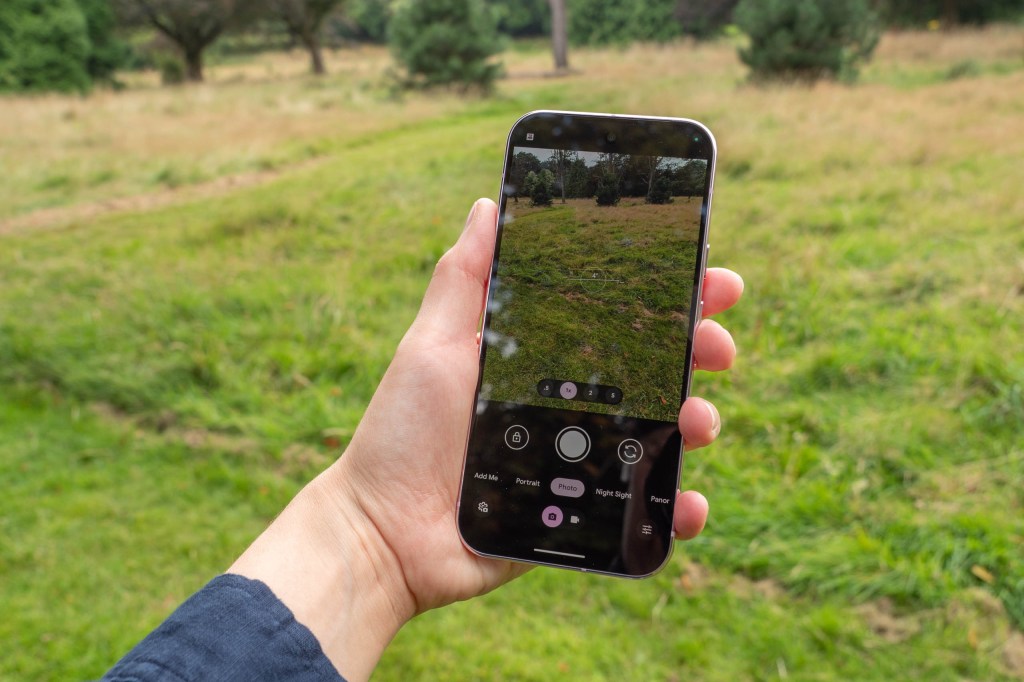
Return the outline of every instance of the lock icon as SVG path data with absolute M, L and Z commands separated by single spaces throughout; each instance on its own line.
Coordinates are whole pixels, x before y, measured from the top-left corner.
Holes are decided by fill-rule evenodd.
M 513 425 L 508 428 L 504 435 L 504 439 L 507 446 L 513 450 L 520 450 L 526 446 L 529 440 L 529 434 L 523 426 L 519 425 Z

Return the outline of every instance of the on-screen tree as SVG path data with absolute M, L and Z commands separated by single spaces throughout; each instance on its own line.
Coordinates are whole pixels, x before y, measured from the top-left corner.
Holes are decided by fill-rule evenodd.
M 657 178 L 652 185 L 646 197 L 646 203 L 651 204 L 665 204 L 672 203 L 672 183 L 667 175 L 661 174 Z
M 321 32 L 324 21 L 330 13 L 341 5 L 342 0 L 267 0 L 270 10 L 284 25 L 291 37 L 303 45 L 310 55 L 312 73 L 319 75 L 326 73 L 322 55 Z
M 621 178 L 628 155 L 612 153 L 602 153 L 594 167 L 593 171 L 596 175 L 596 183 L 595 195 L 597 206 L 613 206 L 618 204 L 621 196 Z
M 527 178 L 530 173 L 538 173 L 541 169 L 541 163 L 535 155 L 528 152 L 517 152 L 513 158 L 508 178 L 506 178 L 505 194 L 513 197 L 516 204 L 521 196 L 529 196 L 530 192 L 527 186 Z
M 549 160 L 549 164 L 553 170 L 555 180 L 557 185 L 560 189 L 561 197 L 561 203 L 566 203 L 567 191 L 567 176 L 570 166 L 578 156 L 574 150 L 554 149 Z
M 527 180 L 526 184 L 528 188 L 532 206 L 550 206 L 552 203 L 552 191 L 555 180 L 554 174 L 549 169 L 543 169 L 538 173 L 531 173 L 527 176 Z
M 244 0 L 121 0 L 129 15 L 137 14 L 179 48 L 185 61 L 185 74 L 188 81 L 203 81 L 203 52 L 228 28 L 237 20 L 245 9 L 251 9 Z

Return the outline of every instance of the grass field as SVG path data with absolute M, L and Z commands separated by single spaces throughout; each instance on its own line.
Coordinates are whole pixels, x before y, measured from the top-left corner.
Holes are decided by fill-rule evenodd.
M 334 53 L 326 81 L 305 78 L 301 55 L 272 55 L 212 69 L 208 85 L 168 91 L 134 76 L 125 92 L 0 99 L 0 469 L 4 481 L 0 518 L 0 679 L 80 679 L 98 676 L 184 598 L 226 567 L 307 479 L 342 451 L 416 306 L 438 255 L 455 239 L 473 198 L 497 193 L 505 134 L 520 113 L 541 107 L 689 116 L 706 122 L 720 141 L 720 159 L 711 229 L 711 264 L 738 269 L 748 282 L 744 302 L 723 316 L 741 351 L 732 373 L 695 378 L 694 393 L 715 399 L 726 423 L 718 444 L 687 457 L 683 484 L 707 492 L 713 511 L 704 535 L 680 547 L 665 572 L 639 583 L 540 569 L 493 595 L 419 617 L 400 634 L 378 668 L 377 679 L 884 680 L 1008 680 L 1024 678 L 1024 191 L 1024 29 L 1001 28 L 975 32 L 889 35 L 858 86 L 749 88 L 730 45 L 639 47 L 572 54 L 580 74 L 559 81 L 542 78 L 549 57 L 541 51 L 509 54 L 507 79 L 494 99 L 462 101 L 442 94 L 390 100 L 379 83 L 387 58 L 375 50 Z

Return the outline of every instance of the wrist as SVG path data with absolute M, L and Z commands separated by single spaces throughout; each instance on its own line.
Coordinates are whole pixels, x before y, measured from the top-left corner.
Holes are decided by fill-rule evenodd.
M 281 514 L 231 568 L 229 572 L 264 581 L 293 613 L 318 639 L 324 652 L 343 676 L 354 681 L 368 678 L 384 649 L 405 622 L 415 615 L 415 603 L 406 586 L 400 564 L 348 487 L 352 484 L 338 472 L 340 461 L 305 487 Z

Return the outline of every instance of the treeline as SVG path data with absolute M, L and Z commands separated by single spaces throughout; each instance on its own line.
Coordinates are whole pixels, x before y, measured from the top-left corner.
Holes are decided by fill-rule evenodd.
M 556 72 L 569 73 L 565 52 L 567 42 L 576 45 L 672 40 L 685 35 L 706 39 L 734 25 L 751 39 L 740 55 L 754 78 L 814 80 L 820 78 L 854 79 L 859 65 L 868 60 L 885 27 L 950 26 L 1022 19 L 1024 0 L 630 0 L 294 0 L 0 0 L 0 91 L 64 90 L 86 92 L 95 82 L 112 81 L 118 69 L 155 65 L 167 83 L 202 80 L 205 54 L 215 42 L 245 44 L 251 50 L 299 47 L 308 51 L 312 73 L 325 72 L 322 49 L 354 41 L 387 42 L 405 75 L 401 85 L 413 87 L 452 86 L 488 90 L 502 70 L 495 58 L 509 37 L 552 37 Z M 567 15 L 567 22 L 551 20 Z
M 669 159 L 665 157 L 615 154 L 602 154 L 592 166 L 577 153 L 571 150 L 553 150 L 550 156 L 542 160 L 531 152 L 517 152 L 513 157 L 504 191 L 516 202 L 527 197 L 533 206 L 546 206 L 557 200 L 596 198 L 598 205 L 616 205 L 621 197 L 643 197 L 647 203 L 660 204 L 670 203 L 674 196 L 690 197 L 704 195 L 707 167 L 706 161 L 697 159 L 689 160 Z
M 639 41 L 667 41 L 686 36 L 701 38 L 711 37 L 735 22 L 734 12 L 740 0 L 595 0 L 569 0 L 569 39 L 576 45 L 629 43 Z M 866 4 L 878 16 L 883 26 L 899 28 L 920 28 L 937 23 L 947 27 L 959 25 L 982 25 L 993 22 L 1020 21 L 1024 16 L 1024 0 L 872 0 Z M 499 31 L 517 37 L 544 37 L 551 31 L 547 0 L 489 0 L 498 15 Z M 359 0 L 365 4 L 389 5 L 392 0 Z M 756 0 L 763 5 L 780 4 L 771 0 Z M 842 0 L 832 0 L 833 5 L 842 5 Z

